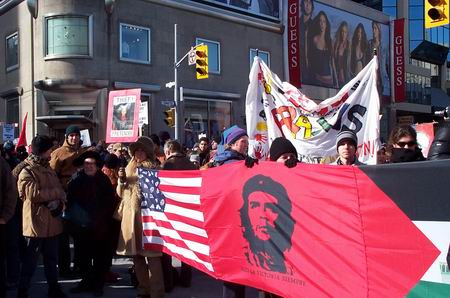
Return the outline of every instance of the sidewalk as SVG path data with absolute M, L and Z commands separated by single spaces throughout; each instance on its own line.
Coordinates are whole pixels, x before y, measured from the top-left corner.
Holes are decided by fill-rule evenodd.
M 167 293 L 165 297 L 172 298 L 209 298 L 222 297 L 222 281 L 216 280 L 201 272 L 194 269 L 193 271 L 192 286 L 189 288 L 176 287 L 171 293 Z M 112 271 L 120 274 L 120 279 L 117 283 L 105 285 L 104 293 L 104 297 L 115 297 L 132 298 L 136 297 L 136 290 L 131 286 L 130 277 L 128 273 L 128 269 L 132 264 L 131 259 L 114 259 Z M 30 291 L 30 298 L 40 298 L 47 297 L 47 287 L 42 263 L 40 263 L 36 271 Z M 88 298 L 95 297 L 89 293 L 79 294 L 70 294 L 69 290 L 74 287 L 79 280 L 59 280 L 63 291 L 70 297 Z M 258 294 L 256 290 L 252 289 L 247 289 L 247 298 L 257 298 Z M 16 298 L 16 291 L 7 291 L 7 298 Z M 177 260 L 173 264 L 178 267 Z

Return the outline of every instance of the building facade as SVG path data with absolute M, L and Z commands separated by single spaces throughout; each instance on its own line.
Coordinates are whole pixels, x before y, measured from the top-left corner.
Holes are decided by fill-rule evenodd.
M 280 7 L 272 7 L 269 13 L 265 7 L 236 7 L 220 1 L 198 1 L 180 0 L 176 1 L 132 0 L 122 1 L 86 0 L 72 1 L 66 0 L 16 1 L 0 1 L 0 30 L 5 46 L 0 48 L 0 65 L 5 65 L 0 73 L 1 121 L 11 123 L 19 123 L 28 112 L 27 131 L 28 141 L 37 133 L 47 133 L 61 138 L 67 125 L 75 123 L 89 130 L 94 140 L 105 139 L 108 95 L 109 90 L 141 88 L 142 101 L 148 101 L 149 124 L 144 129 L 144 134 L 157 133 L 163 129 L 174 135 L 173 129 L 164 124 L 164 111 L 173 104 L 174 92 L 165 85 L 174 80 L 174 24 L 177 24 L 177 50 L 179 59 L 193 46 L 205 42 L 209 47 L 209 79 L 196 81 L 195 68 L 184 61 L 178 69 L 178 77 L 184 126 L 181 136 L 185 143 L 190 144 L 197 140 L 198 134 L 204 133 L 210 136 L 217 136 L 223 128 L 232 124 L 245 125 L 245 97 L 252 57 L 257 53 L 270 64 L 271 68 L 279 74 L 283 74 L 282 27 L 279 17 Z
M 425 29 L 424 22 L 424 1 L 414 0 L 405 0 L 401 1 L 389 0 L 382 0 L 382 11 L 391 16 L 392 19 L 405 18 L 405 28 L 406 94 L 407 98 L 406 102 L 394 104 L 393 107 L 396 113 L 398 122 L 405 123 L 431 122 L 431 120 L 439 120 L 432 115 L 435 110 L 440 110 L 450 105 L 450 67 L 449 40 L 450 36 L 449 25 L 442 26 L 429 29 Z

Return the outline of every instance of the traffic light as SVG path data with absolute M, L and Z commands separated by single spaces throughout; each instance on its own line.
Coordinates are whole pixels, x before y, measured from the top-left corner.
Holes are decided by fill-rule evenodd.
M 424 5 L 425 10 L 424 15 L 425 13 L 425 28 L 429 28 L 436 27 L 444 25 L 449 24 L 449 5 L 448 0 L 425 0 L 425 7 Z
M 174 127 L 175 125 L 175 108 L 171 108 L 165 111 L 164 110 L 165 117 L 164 122 L 170 127 Z
M 199 79 L 204 79 L 208 78 L 208 46 L 206 45 L 199 45 L 201 46 L 197 46 L 195 51 L 196 55 L 195 59 L 196 61 L 196 78 Z

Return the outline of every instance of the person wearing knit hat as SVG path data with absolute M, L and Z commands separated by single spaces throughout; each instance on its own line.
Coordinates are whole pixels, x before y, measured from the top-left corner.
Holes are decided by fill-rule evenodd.
M 242 160 L 246 160 L 249 142 L 248 141 L 248 136 L 245 130 L 241 128 L 236 125 L 234 125 L 223 132 L 220 144 L 218 150 L 214 159 L 214 166 L 217 166 L 230 163 L 236 161 Z M 254 165 L 252 164 L 250 167 Z
M 269 153 L 269 157 L 271 161 L 283 163 L 289 168 L 295 167 L 298 162 L 298 155 L 296 149 L 292 143 L 292 142 L 287 139 L 283 137 L 279 137 L 274 139 L 270 147 Z
M 364 163 L 359 162 L 356 155 L 358 141 L 356 135 L 353 131 L 349 131 L 345 130 L 347 131 L 342 131 L 338 133 L 336 140 L 336 146 L 338 154 L 339 155 L 336 161 L 331 164 L 333 165 L 361 165 Z
M 26 240 L 26 245 L 22 259 L 20 279 L 17 296 L 20 297 L 28 297 L 28 293 L 40 254 L 43 254 L 45 275 L 47 280 L 49 297 L 67 297 L 62 291 L 58 283 L 58 239 L 63 230 L 63 224 L 60 216 L 64 207 L 66 200 L 66 195 L 54 170 L 50 168 L 49 163 L 50 156 L 53 149 L 53 143 L 51 138 L 47 136 L 39 135 L 34 137 L 31 144 L 32 150 L 32 154 L 23 161 L 25 165 L 19 173 L 17 183 L 19 195 L 23 202 L 22 233 Z
M 80 128 L 76 125 L 69 125 L 66 129 L 64 142 L 62 146 L 53 151 L 51 155 L 50 166 L 56 173 L 64 190 L 67 191 L 68 187 L 68 183 L 72 175 L 77 171 L 77 167 L 73 165 L 73 161 L 84 152 L 87 150 L 81 146 Z M 69 236 L 65 230 L 64 233 L 60 236 L 59 251 L 59 271 L 61 276 L 72 277 L 70 266 L 71 266 L 71 255 Z M 78 260 L 75 266 L 79 267 Z
M 71 125 L 66 128 L 65 135 L 66 137 L 70 135 L 71 134 L 76 134 L 80 136 L 81 135 L 80 130 L 81 129 L 77 126 L 75 125 Z

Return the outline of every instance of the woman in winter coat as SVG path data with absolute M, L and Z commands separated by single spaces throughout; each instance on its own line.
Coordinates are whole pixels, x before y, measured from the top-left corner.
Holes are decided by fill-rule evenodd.
M 131 144 L 129 147 L 132 158 L 125 169 L 120 168 L 119 173 L 119 181 L 117 189 L 117 193 L 121 199 L 116 216 L 121 219 L 121 228 L 117 250 L 117 254 L 121 255 L 132 256 L 135 268 L 136 275 L 138 282 L 138 297 L 151 297 L 153 298 L 164 297 L 164 286 L 161 262 L 161 252 L 148 250 L 144 250 L 142 242 L 143 230 L 141 216 L 141 203 L 138 172 L 138 167 L 153 169 L 157 167 L 155 162 L 154 149 L 154 145 L 151 139 L 147 137 L 140 137 L 136 142 Z
M 82 168 L 74 174 L 68 184 L 67 203 L 67 207 L 65 211 L 65 219 L 67 220 L 69 229 L 74 238 L 75 243 L 79 249 L 79 261 L 82 280 L 75 288 L 71 289 L 71 293 L 92 292 L 96 296 L 103 296 L 104 277 L 109 268 L 109 260 L 107 252 L 109 248 L 108 237 L 108 232 L 114 211 L 115 192 L 109 179 L 100 169 L 102 165 L 100 154 L 94 151 L 86 151 L 73 161 L 75 167 L 83 166 Z

